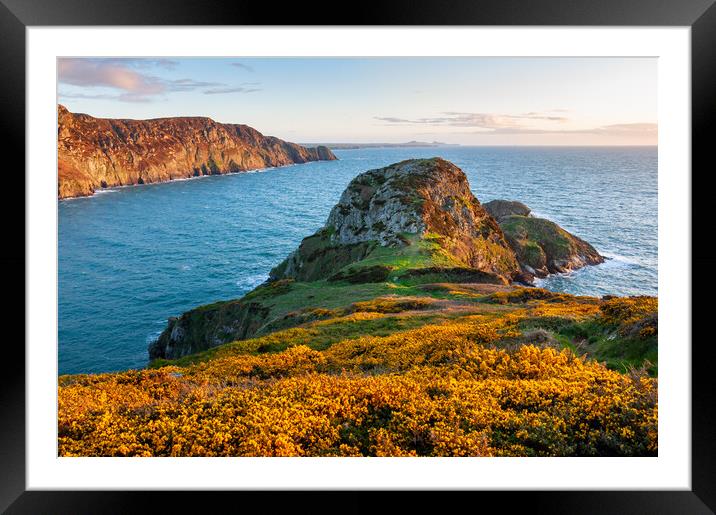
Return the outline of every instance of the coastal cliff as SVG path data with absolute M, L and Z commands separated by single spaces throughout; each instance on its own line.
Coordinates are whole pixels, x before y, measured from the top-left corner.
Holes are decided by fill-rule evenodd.
M 552 231 L 530 231 L 528 244 L 516 236 L 515 223 L 527 224 L 517 216 L 515 204 L 497 200 L 482 206 L 471 190 L 464 172 L 452 163 L 439 158 L 408 160 L 360 174 L 351 181 L 330 213 L 324 227 L 302 241 L 298 248 L 270 272 L 268 284 L 254 290 L 241 299 L 202 306 L 170 320 L 166 329 L 149 347 L 150 358 L 175 359 L 236 340 L 249 338 L 318 318 L 325 307 L 296 292 L 353 285 L 357 301 L 361 287 L 372 292 L 371 284 L 412 285 L 431 283 L 474 283 L 506 286 L 515 283 L 529 283 L 536 276 L 598 263 L 600 257 L 592 247 L 547 220 L 528 219 L 546 226 Z M 538 262 L 526 249 L 532 245 L 544 250 Z M 590 248 L 594 253 L 592 263 L 582 258 Z M 529 208 L 521 204 L 522 219 L 529 215 Z M 502 232 L 501 223 L 511 232 Z
M 184 117 L 141 120 L 96 118 L 88 115 L 71 113 L 64 106 L 58 105 L 58 197 L 63 198 L 91 195 L 100 188 L 161 182 L 205 175 L 214 175 L 315 161 L 337 159 L 330 149 L 324 147 L 308 148 L 273 137 L 264 135 L 247 125 L 218 123 L 207 117 Z

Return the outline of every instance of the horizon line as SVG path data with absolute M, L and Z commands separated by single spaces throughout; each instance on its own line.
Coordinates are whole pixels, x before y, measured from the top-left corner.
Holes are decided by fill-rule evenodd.
M 302 146 L 317 145 L 330 147 L 334 145 L 376 146 L 386 146 L 408 148 L 433 148 L 456 147 L 555 147 L 654 147 L 658 147 L 658 144 L 563 144 L 472 144 L 448 143 L 419 145 L 409 145 L 405 143 L 377 142 L 368 142 L 364 143 L 354 142 L 334 142 L 330 143 L 318 142 L 292 142 Z M 356 150 L 359 148 L 338 148 L 335 150 Z

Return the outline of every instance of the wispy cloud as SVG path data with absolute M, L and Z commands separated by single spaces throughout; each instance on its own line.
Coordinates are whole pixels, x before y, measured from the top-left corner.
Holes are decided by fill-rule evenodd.
M 232 61 L 231 66 L 242 69 L 249 72 L 254 72 L 254 68 L 250 66 L 243 63 L 237 62 L 233 62 Z
M 440 116 L 410 119 L 395 117 L 375 117 L 375 119 L 394 125 L 420 125 L 479 128 L 496 130 L 506 128 L 518 128 L 524 126 L 524 120 L 540 120 L 554 122 L 565 122 L 569 118 L 537 112 L 531 112 L 520 114 L 504 114 L 482 113 L 458 112 L 449 111 L 440 113 Z
M 575 129 L 571 130 L 563 129 L 541 129 L 519 128 L 512 129 L 508 128 L 497 130 L 493 133 L 500 134 L 587 134 L 609 136 L 651 136 L 656 137 L 658 134 L 658 125 L 655 123 L 626 123 L 624 124 L 614 124 L 606 125 L 585 129 Z M 485 134 L 483 131 L 479 134 Z
M 141 73 L 119 60 L 115 62 L 104 59 L 70 59 L 58 59 L 58 79 L 60 83 L 75 86 L 94 88 L 101 87 L 114 89 L 130 95 L 139 96 L 149 96 L 161 94 L 166 91 L 166 87 L 161 79 Z
M 86 58 L 83 60 L 91 60 L 100 63 L 100 62 L 117 65 L 142 69 L 153 68 L 160 68 L 168 70 L 172 70 L 178 66 L 179 62 L 175 60 L 166 58 L 150 58 L 138 57 L 134 58 L 126 57 L 111 57 L 106 58 Z
M 548 113 L 566 113 L 567 109 L 552 109 L 544 112 L 529 112 L 517 114 L 470 113 L 464 112 L 442 112 L 441 116 L 410 119 L 395 117 L 373 117 L 386 125 L 399 126 L 423 126 L 472 128 L 477 130 L 459 133 L 465 134 L 498 135 L 529 135 L 552 134 L 586 134 L 606 136 L 645 137 L 656 137 L 658 133 L 658 125 L 654 123 L 629 123 L 605 125 L 586 129 L 568 129 L 551 124 L 560 124 L 570 121 L 568 117 L 555 115 Z M 531 126 L 533 121 L 547 122 L 548 128 Z
M 261 91 L 261 88 L 253 87 L 239 86 L 231 87 L 217 88 L 206 90 L 203 93 L 207 95 L 221 94 L 238 93 L 250 93 L 254 92 Z
M 143 95 L 138 95 L 130 93 L 118 94 L 95 94 L 73 93 L 59 91 L 58 96 L 63 99 L 76 99 L 99 100 L 115 100 L 125 102 L 151 102 L 153 98 Z
M 220 82 L 201 81 L 189 78 L 167 79 L 151 74 L 150 70 L 158 68 L 168 70 L 175 68 L 178 62 L 166 59 L 113 58 L 63 58 L 58 60 L 58 81 L 62 84 L 83 88 L 104 88 L 111 91 L 98 93 L 70 92 L 65 91 L 58 94 L 61 98 L 104 99 L 126 102 L 150 102 L 161 98 L 169 93 L 203 90 L 204 94 L 214 94 L 258 91 L 257 83 L 246 83 L 236 86 Z

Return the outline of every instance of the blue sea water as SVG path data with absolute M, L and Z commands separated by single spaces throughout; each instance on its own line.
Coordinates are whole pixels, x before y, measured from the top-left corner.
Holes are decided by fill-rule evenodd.
M 338 161 L 310 163 L 255 172 L 106 190 L 92 197 L 59 202 L 59 373 L 88 373 L 146 367 L 148 343 L 162 331 L 168 318 L 205 303 L 239 297 L 266 279 L 269 270 L 298 245 L 302 238 L 320 228 L 348 182 L 360 172 L 410 158 L 439 156 L 454 162 L 466 172 L 475 195 L 483 202 L 499 198 L 520 200 L 532 208 L 536 215 L 546 217 L 593 244 L 599 252 L 610 258 L 606 263 L 544 280 L 541 287 L 578 294 L 601 295 L 657 294 L 657 149 L 653 147 L 578 148 L 568 147 L 444 147 L 440 148 L 396 148 L 337 150 Z

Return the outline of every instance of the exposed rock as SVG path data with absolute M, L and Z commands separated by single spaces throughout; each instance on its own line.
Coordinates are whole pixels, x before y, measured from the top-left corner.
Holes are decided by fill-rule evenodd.
M 499 200 L 493 200 L 482 205 L 488 213 L 499 223 L 505 218 L 512 215 L 525 216 L 529 216 L 531 212 L 531 209 L 523 203 L 517 201 Z
M 229 173 L 321 160 L 335 160 L 335 155 L 326 147 L 308 148 L 273 137 L 263 135 L 249 126 L 219 123 L 205 117 L 184 117 L 141 120 L 96 118 L 88 115 L 70 113 L 64 106 L 58 105 L 58 194 L 60 198 L 91 195 L 100 188 L 161 182 L 182 178 Z
M 261 324 L 267 313 L 267 308 L 258 303 L 238 301 L 221 302 L 193 309 L 183 314 L 179 317 L 171 317 L 168 321 L 168 326 L 155 341 L 150 344 L 148 350 L 150 359 L 174 359 L 208 349 L 230 341 L 246 338 L 252 336 Z
M 423 243 L 436 249 L 431 259 L 438 257 L 449 264 L 450 268 L 463 267 L 488 274 L 496 281 L 508 282 L 521 270 L 499 226 L 480 204 L 471 191 L 465 174 L 456 166 L 440 158 L 403 161 L 384 168 L 368 171 L 356 177 L 348 186 L 329 216 L 325 227 L 312 236 L 304 239 L 299 248 L 269 274 L 272 279 L 291 277 L 302 281 L 328 278 L 344 265 L 372 257 L 378 248 L 399 248 Z
M 589 243 L 571 234 L 552 221 L 531 216 L 529 207 L 519 202 L 502 200 L 496 200 L 485 204 L 485 208 L 499 223 L 509 244 L 514 250 L 525 274 L 519 280 L 526 283 L 530 276 L 545 277 L 550 274 L 568 272 L 585 266 L 603 263 L 604 259 Z
M 259 330 L 269 314 L 269 309 L 264 303 L 276 296 L 287 293 L 291 288 L 291 281 L 279 281 L 274 283 L 258 287 L 239 300 L 223 301 L 195 308 L 177 317 L 169 318 L 167 327 L 155 341 L 150 344 L 148 348 L 150 359 L 174 359 L 211 348 L 227 342 L 251 337 Z

